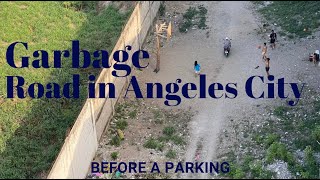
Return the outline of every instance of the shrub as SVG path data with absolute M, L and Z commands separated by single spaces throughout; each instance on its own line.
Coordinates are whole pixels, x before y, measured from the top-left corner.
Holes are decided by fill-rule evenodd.
M 173 135 L 175 136 L 170 137 L 170 138 L 174 144 L 175 143 L 177 145 L 181 145 L 186 144 L 186 143 L 181 136 Z
M 276 159 L 287 161 L 287 152 L 288 152 L 284 144 L 277 142 L 273 142 L 269 148 L 267 150 L 266 162 L 269 163 L 271 163 Z
M 137 114 L 137 110 L 134 110 L 129 113 L 129 117 L 132 119 L 136 118 Z
M 116 124 L 117 129 L 119 129 L 124 130 L 128 125 L 127 121 L 125 120 L 119 120 Z
M 174 159 L 176 156 L 176 152 L 174 150 L 170 149 L 166 154 L 166 157 L 172 159 Z
M 316 141 L 320 142 L 320 126 L 318 126 L 320 125 L 316 126 L 314 130 L 312 132 L 312 136 L 315 140 Z
M 152 138 L 150 138 L 145 142 L 143 146 L 146 148 L 151 149 L 155 149 L 161 151 L 163 151 L 164 145 L 160 142 L 159 142 L 155 139 L 151 137 Z
M 162 4 L 161 2 L 159 9 L 159 14 L 160 16 L 164 16 L 165 15 L 165 11 L 166 7 L 163 2 Z
M 267 136 L 264 143 L 266 147 L 269 147 L 271 144 L 280 140 L 280 136 L 276 134 L 271 134 L 267 135 Z
M 110 144 L 118 147 L 119 145 L 120 147 L 121 139 L 116 135 L 114 135 L 111 140 Z
M 111 155 L 112 160 L 116 160 L 118 158 L 118 154 L 120 153 L 116 152 L 112 152 Z
M 171 126 L 168 126 L 163 129 L 163 134 L 168 135 L 166 136 L 171 136 L 176 132 L 175 128 Z
M 305 153 L 305 159 L 306 163 L 305 167 L 306 171 L 303 176 L 305 177 L 303 178 L 319 178 L 319 168 L 314 156 L 314 152 L 311 147 L 312 146 L 307 146 L 304 151 Z

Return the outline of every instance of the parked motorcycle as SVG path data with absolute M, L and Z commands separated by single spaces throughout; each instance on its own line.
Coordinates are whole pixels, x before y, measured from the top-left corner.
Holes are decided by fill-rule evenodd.
M 229 54 L 230 53 L 231 45 L 231 39 L 230 39 L 227 37 L 226 36 L 224 43 L 224 53 L 227 58 Z

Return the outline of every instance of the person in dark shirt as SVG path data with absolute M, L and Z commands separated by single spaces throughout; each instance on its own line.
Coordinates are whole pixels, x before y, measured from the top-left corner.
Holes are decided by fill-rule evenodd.
M 274 31 L 273 29 L 272 32 L 270 35 L 270 41 L 272 49 L 276 48 L 275 47 L 275 42 L 277 39 L 277 35 Z

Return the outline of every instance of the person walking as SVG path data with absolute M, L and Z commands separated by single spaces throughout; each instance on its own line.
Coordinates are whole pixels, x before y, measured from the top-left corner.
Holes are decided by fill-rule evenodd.
M 265 42 L 264 45 L 262 49 L 262 58 L 264 61 L 267 57 L 266 58 L 267 49 L 267 45 Z
M 270 63 L 269 64 L 270 58 L 266 58 L 265 61 L 265 67 L 268 78 L 269 77 Z
M 272 32 L 270 35 L 270 41 L 272 49 L 276 48 L 275 47 L 275 42 L 277 39 L 277 35 L 274 31 L 273 29 Z
M 195 77 L 200 74 L 201 67 L 200 66 L 196 60 L 194 63 L 194 65 Z

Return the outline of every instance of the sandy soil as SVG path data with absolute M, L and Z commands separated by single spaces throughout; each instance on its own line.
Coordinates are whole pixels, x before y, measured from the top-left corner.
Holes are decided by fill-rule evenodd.
M 205 1 L 201 2 L 179 2 L 166 2 L 167 16 L 172 16 L 173 12 L 178 12 L 175 17 L 170 18 L 174 21 L 180 22 L 182 14 L 190 6 L 204 5 L 208 11 L 207 25 L 210 29 L 202 30 L 190 30 L 185 34 L 178 33 L 178 23 L 174 27 L 173 37 L 169 43 L 164 43 L 161 52 L 161 69 L 157 74 L 153 72 L 155 65 L 155 53 L 151 54 L 148 68 L 135 72 L 140 85 L 149 82 L 159 82 L 165 85 L 178 79 L 182 80 L 181 84 L 194 83 L 199 87 L 199 77 L 194 77 L 193 64 L 196 59 L 202 68 L 202 74 L 206 75 L 207 88 L 212 83 L 220 83 L 224 86 L 228 83 L 237 83 L 238 96 L 234 99 L 215 99 L 208 97 L 200 100 L 199 95 L 193 99 L 183 99 L 180 105 L 176 107 L 168 107 L 164 105 L 164 99 L 145 99 L 145 103 L 161 108 L 174 111 L 181 108 L 195 113 L 188 126 L 191 130 L 183 160 L 192 162 L 201 145 L 199 161 L 215 161 L 218 155 L 224 149 L 219 149 L 220 143 L 241 145 L 236 138 L 226 141 L 220 135 L 227 131 L 232 131 L 232 120 L 240 120 L 248 114 L 256 114 L 255 118 L 263 115 L 264 107 L 284 103 L 285 101 L 278 98 L 272 99 L 253 99 L 247 96 L 245 89 L 245 81 L 252 76 L 257 75 L 267 77 L 261 57 L 261 49 L 256 48 L 268 40 L 269 31 L 261 34 L 259 30 L 263 20 L 253 11 L 251 2 L 232 1 L 214 2 Z M 303 39 L 294 41 L 287 41 L 280 37 L 275 50 L 269 49 L 267 54 L 270 58 L 270 74 L 275 76 L 275 80 L 284 77 L 286 82 L 304 82 L 316 91 L 320 91 L 320 66 L 316 67 L 308 61 L 304 61 L 313 50 L 320 39 Z M 232 46 L 230 56 L 226 58 L 223 53 L 223 39 L 227 36 L 232 39 Z M 264 84 L 257 81 L 252 92 L 257 93 L 268 90 L 266 83 L 271 81 L 266 80 Z M 184 178 L 208 178 L 213 176 L 205 174 L 183 174 L 178 176 Z M 152 36 L 148 39 L 144 49 L 154 52 Z M 290 88 L 284 88 L 288 93 L 292 95 Z M 276 87 L 275 95 L 277 95 L 277 85 Z M 225 144 L 222 148 L 228 148 Z M 255 69 L 256 65 L 261 67 Z M 182 96 L 179 90 L 178 95 Z M 277 27 L 273 27 L 277 32 Z M 244 123 L 251 120 L 247 119 Z

